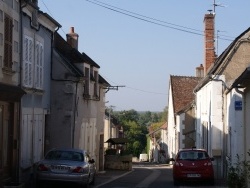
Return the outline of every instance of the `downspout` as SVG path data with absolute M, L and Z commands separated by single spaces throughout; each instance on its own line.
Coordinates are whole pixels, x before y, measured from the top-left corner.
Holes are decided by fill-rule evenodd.
M 223 111 L 222 109 L 222 114 L 223 130 L 223 135 L 225 135 L 226 128 L 225 117 L 224 119 L 225 115 L 225 109 L 226 101 L 227 99 L 223 96 L 227 94 L 230 89 L 226 84 L 224 80 L 220 79 L 215 79 L 217 78 L 212 77 L 212 75 L 209 75 L 210 80 L 214 81 L 221 82 L 225 89 L 226 90 L 222 91 L 222 106 L 221 104 Z M 222 151 L 222 155 L 221 159 L 222 161 L 222 165 L 226 164 L 227 160 L 226 161 L 226 156 L 227 152 L 224 151 L 224 148 Z M 227 148 L 227 143 L 226 138 L 227 137 L 223 136 L 222 145 L 225 148 Z M 222 177 L 225 177 L 226 173 L 226 168 L 223 168 L 222 171 Z
M 75 102 L 74 106 L 75 104 L 74 111 L 73 123 L 72 138 L 72 148 L 74 148 L 75 134 L 75 128 L 76 124 L 75 121 L 76 117 L 77 105 L 78 105 L 77 98 L 78 84 L 78 82 L 76 82 L 76 86 L 75 97 Z

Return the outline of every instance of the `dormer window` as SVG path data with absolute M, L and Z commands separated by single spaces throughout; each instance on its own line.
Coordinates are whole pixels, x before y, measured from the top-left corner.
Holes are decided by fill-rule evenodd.
M 94 96 L 97 97 L 98 97 L 98 72 L 96 71 L 94 71 L 94 77 L 95 81 L 94 86 Z
M 85 68 L 85 72 L 84 70 L 85 75 L 85 79 L 84 90 L 84 95 L 89 95 L 89 89 L 90 75 L 90 69 L 86 67 Z

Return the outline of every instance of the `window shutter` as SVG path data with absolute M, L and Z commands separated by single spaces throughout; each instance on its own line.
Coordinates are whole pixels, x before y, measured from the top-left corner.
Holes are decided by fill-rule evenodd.
M 24 52 L 23 57 L 24 55 L 23 66 L 23 85 L 27 87 L 32 87 L 32 75 L 33 77 L 32 70 L 32 60 L 33 52 L 32 54 L 33 39 L 27 36 L 25 36 L 24 39 Z
M 21 167 L 26 168 L 31 166 L 32 162 L 32 127 L 32 115 L 30 114 L 25 114 L 23 117 L 22 130 L 21 147 Z
M 35 58 L 36 56 L 35 61 L 35 70 L 36 74 L 35 81 L 35 87 L 39 89 L 43 89 L 43 45 L 39 42 L 37 40 L 36 45 L 35 53 L 36 51 Z
M 12 37 L 13 29 L 12 31 L 13 22 L 11 17 L 5 14 L 4 25 L 4 64 L 5 68 L 10 69 L 12 68 Z

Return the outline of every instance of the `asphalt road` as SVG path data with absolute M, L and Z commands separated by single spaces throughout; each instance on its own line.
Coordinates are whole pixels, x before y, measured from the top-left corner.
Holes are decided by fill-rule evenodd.
M 171 166 L 163 165 L 134 165 L 132 171 L 119 178 L 113 180 L 105 184 L 93 186 L 96 188 L 165 188 L 169 188 L 174 187 L 173 183 L 172 174 L 172 168 Z M 201 182 L 203 183 L 186 183 L 177 187 L 203 187 L 207 188 L 214 187 L 227 187 L 219 182 L 217 182 L 215 186 L 210 186 Z
M 138 163 L 133 165 L 133 171 L 120 171 L 110 170 L 103 173 L 97 174 L 96 181 L 95 185 L 90 185 L 89 188 L 169 188 L 174 187 L 173 183 L 172 174 L 172 165 L 167 165 L 147 163 Z M 214 186 L 210 186 L 203 183 L 188 183 L 190 184 L 185 183 L 177 187 L 188 187 L 186 188 L 200 187 L 209 188 L 213 187 L 223 188 L 228 187 L 222 182 L 216 181 Z M 68 188 L 77 187 L 76 185 L 61 183 L 54 184 L 45 184 L 42 188 L 56 188 L 54 187 L 63 188 Z M 34 186 L 30 186 L 28 187 L 34 188 Z

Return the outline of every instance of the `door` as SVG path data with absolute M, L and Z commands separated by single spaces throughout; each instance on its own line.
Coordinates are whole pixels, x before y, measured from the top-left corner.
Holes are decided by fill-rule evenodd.
M 104 136 L 102 133 L 100 136 L 100 141 L 99 156 L 99 171 L 103 171 L 104 169 Z
M 4 179 L 7 179 L 11 177 L 11 173 L 12 151 L 13 147 L 12 143 L 13 139 L 13 121 L 14 117 L 13 116 L 13 105 L 9 104 L 10 103 L 2 102 L 0 100 L 0 177 Z

